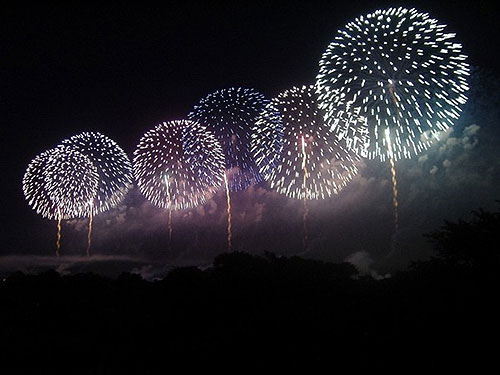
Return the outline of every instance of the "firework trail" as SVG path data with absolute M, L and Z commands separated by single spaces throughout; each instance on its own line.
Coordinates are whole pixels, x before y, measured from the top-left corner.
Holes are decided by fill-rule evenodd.
M 225 172 L 224 177 L 225 189 L 226 193 L 227 207 L 227 215 L 228 219 L 227 224 L 227 246 L 228 252 L 231 252 L 232 246 L 232 228 L 231 207 L 231 200 L 229 187 L 228 182 L 227 174 Z
M 335 124 L 336 110 L 340 104 L 366 118 L 369 143 L 365 149 L 352 148 L 361 155 L 372 159 L 389 160 L 391 167 L 395 229 L 398 225 L 397 200 L 397 188 L 395 162 L 402 158 L 410 158 L 420 153 L 439 140 L 440 134 L 456 122 L 467 99 L 469 66 L 460 44 L 455 41 L 455 34 L 447 31 L 445 26 L 425 13 L 400 7 L 376 11 L 365 16 L 360 16 L 340 30 L 323 55 L 320 61 L 320 68 L 316 83 L 319 96 L 319 106 L 326 111 L 326 121 L 331 124 L 338 138 L 351 138 L 344 123 Z
M 129 158 L 122 148 L 114 141 L 106 136 L 98 132 L 83 132 L 62 141 L 61 147 L 68 147 L 79 152 L 87 157 L 96 168 L 98 174 L 99 180 L 96 197 L 90 202 L 88 235 L 87 248 L 87 255 L 90 256 L 90 250 L 93 220 L 93 216 L 117 206 L 123 199 L 131 187 L 133 182 L 132 166 Z
M 306 252 L 308 247 L 308 231 L 307 220 L 309 212 L 307 202 L 307 193 L 306 189 L 307 183 L 307 160 L 306 147 L 306 143 L 303 134 L 301 138 L 302 142 L 302 153 L 303 157 L 302 161 L 303 177 L 304 195 L 303 202 L 304 206 L 303 219 L 303 251 Z
M 390 130 L 386 129 L 385 133 L 387 141 L 388 147 L 388 157 L 390 164 L 391 173 L 391 177 L 393 192 L 393 196 L 394 218 L 394 223 L 396 232 L 398 228 L 398 202 L 397 198 L 398 194 L 397 187 L 396 172 L 394 158 L 392 151 L 391 141 L 390 136 Z
M 188 116 L 189 119 L 197 121 L 201 124 L 207 126 L 221 144 L 225 159 L 226 177 L 227 181 L 225 185 L 228 205 L 228 236 L 230 241 L 231 223 L 230 192 L 240 191 L 263 180 L 260 174 L 250 151 L 250 132 L 259 114 L 264 108 L 268 101 L 262 94 L 252 88 L 236 88 L 232 87 L 214 92 L 201 99 Z M 232 245 L 228 240 L 228 252 Z
M 317 97 L 313 85 L 290 88 L 271 100 L 259 117 L 254 127 L 252 137 L 252 151 L 260 172 L 269 183 L 271 188 L 289 197 L 304 200 L 304 247 L 307 247 L 307 219 L 308 215 L 307 200 L 314 199 L 324 199 L 339 193 L 342 189 L 354 176 L 357 172 L 356 162 L 360 160 L 356 153 L 346 148 L 337 139 L 324 121 L 324 113 L 317 107 Z M 354 115 L 344 111 L 336 120 L 349 122 L 360 121 Z
M 90 251 L 92 234 L 93 216 L 93 204 L 91 201 L 90 205 L 89 220 L 88 228 L 87 243 L 87 247 L 86 252 L 87 256 L 90 256 Z
M 56 248 L 56 256 L 58 257 L 60 256 L 61 238 L 61 216 L 59 215 L 57 219 L 57 229 Z
M 28 166 L 22 181 L 24 194 L 29 206 L 45 218 L 57 220 L 57 229 L 56 254 L 59 255 L 61 240 L 61 220 L 66 219 L 78 218 L 88 216 L 91 209 L 89 203 L 93 201 L 97 193 L 98 179 L 97 170 L 86 156 L 71 148 L 61 146 L 44 152 L 33 159 Z
M 168 175 L 166 174 L 165 173 L 164 177 L 166 188 L 167 203 L 168 217 L 168 234 L 169 248 L 171 248 L 172 228 L 172 211 L 171 204 L 170 189 L 168 181 Z
M 171 210 L 178 210 L 191 208 L 204 203 L 222 185 L 224 178 L 224 158 L 221 147 L 211 132 L 197 122 L 185 120 L 178 120 L 162 123 L 145 133 L 134 151 L 133 168 L 135 178 L 142 194 L 157 207 L 169 209 L 169 239 L 172 233 L 171 218 Z

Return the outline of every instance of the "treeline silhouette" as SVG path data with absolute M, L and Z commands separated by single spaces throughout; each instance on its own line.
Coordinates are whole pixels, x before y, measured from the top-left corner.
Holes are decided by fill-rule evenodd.
M 265 370 L 272 366 L 287 369 L 307 368 L 313 373 L 322 366 L 327 371 L 387 370 L 404 372 L 442 370 L 466 370 L 480 373 L 491 364 L 495 365 L 498 349 L 500 238 L 500 214 L 479 210 L 470 221 L 446 222 L 443 227 L 428 235 L 437 250 L 434 258 L 412 264 L 408 270 L 379 281 L 362 275 L 349 263 L 335 264 L 295 257 L 278 257 L 271 253 L 258 256 L 234 252 L 216 257 L 213 266 L 206 270 L 190 267 L 175 269 L 162 281 L 148 282 L 135 274 L 125 273 L 115 280 L 91 274 L 61 276 L 52 270 L 38 275 L 14 274 L 0 284 L 0 369 L 13 368 L 40 373 L 47 370 L 63 370 L 69 373 L 165 373 L 179 366 L 187 369 L 192 366 L 224 368 L 239 372 L 253 368 Z

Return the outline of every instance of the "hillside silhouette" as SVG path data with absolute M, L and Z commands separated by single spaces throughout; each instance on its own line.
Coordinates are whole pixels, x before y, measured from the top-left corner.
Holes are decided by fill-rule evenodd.
M 51 270 L 35 276 L 16 272 L 0 284 L 0 319 L 2 326 L 0 337 L 0 369 L 15 369 L 40 373 L 55 369 L 77 374 L 112 373 L 164 373 L 178 366 L 188 369 L 192 366 L 228 368 L 238 372 L 250 368 L 268 369 L 277 366 L 282 369 L 308 368 L 311 372 L 321 367 L 329 370 L 396 370 L 405 373 L 417 370 L 466 370 L 478 372 L 494 363 L 498 333 L 498 318 L 500 213 L 478 210 L 469 221 L 446 222 L 441 228 L 427 235 L 434 245 L 436 255 L 429 260 L 414 263 L 405 271 L 383 281 L 360 275 L 351 263 L 334 264 L 294 257 L 278 257 L 271 253 L 259 256 L 236 252 L 222 254 L 215 258 L 211 268 L 203 270 L 190 266 L 173 270 L 162 281 L 148 282 L 136 274 L 124 273 L 117 280 L 90 274 L 63 276 Z

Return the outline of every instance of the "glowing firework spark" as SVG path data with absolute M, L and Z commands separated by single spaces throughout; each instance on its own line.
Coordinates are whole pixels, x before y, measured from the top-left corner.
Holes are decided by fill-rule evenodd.
M 359 17 L 347 24 L 344 30 L 339 30 L 335 39 L 328 47 L 322 57 L 317 82 L 320 107 L 326 110 L 328 122 L 334 122 L 337 105 L 344 102 L 347 107 L 356 108 L 367 120 L 370 143 L 367 153 L 368 159 L 380 158 L 383 162 L 388 155 L 388 144 L 384 129 L 390 129 L 391 149 L 395 160 L 415 155 L 428 147 L 433 139 L 439 139 L 439 134 L 453 124 L 458 117 L 467 99 L 465 93 L 468 89 L 466 78 L 469 74 L 469 66 L 466 62 L 466 56 L 461 53 L 462 47 L 455 40 L 455 34 L 446 32 L 446 27 L 425 13 L 419 13 L 416 9 L 390 8 Z M 345 123 L 339 123 L 336 127 L 340 133 L 345 133 Z
M 307 199 L 323 199 L 338 193 L 353 177 L 358 172 L 355 163 L 359 158 L 355 153 L 343 147 L 333 135 L 325 123 L 322 111 L 318 109 L 314 86 L 302 86 L 301 88 L 295 87 L 280 94 L 269 103 L 256 122 L 252 136 L 252 151 L 258 166 L 272 188 L 289 197 L 304 200 L 304 247 L 307 248 L 307 220 L 308 212 Z M 352 116 L 344 112 L 342 121 L 352 121 Z
M 193 207 L 204 203 L 208 197 L 221 185 L 224 177 L 224 159 L 221 147 L 215 138 L 206 128 L 193 121 L 180 120 L 161 123 L 144 134 L 134 152 L 133 167 L 135 177 L 141 192 L 146 198 L 158 207 L 170 210 L 179 210 Z M 171 234 L 171 227 L 169 223 L 169 237 Z
M 93 216 L 118 205 L 123 199 L 132 185 L 133 179 L 131 163 L 127 155 L 117 143 L 99 132 L 82 132 L 63 141 L 61 145 L 69 147 L 85 155 L 97 169 L 99 177 L 99 183 L 97 193 L 89 211 L 89 225 L 88 234 L 87 255 L 90 255 Z
M 347 24 L 343 30 L 339 30 L 334 41 L 330 43 L 320 62 L 320 69 L 317 79 L 320 107 L 327 111 L 327 120 L 337 132 L 339 137 L 350 138 L 344 123 L 334 124 L 335 116 L 334 109 L 340 104 L 345 104 L 346 108 L 353 108 L 367 118 L 369 145 L 365 156 L 371 159 L 378 158 L 383 162 L 388 157 L 391 167 L 395 229 L 398 224 L 398 208 L 396 175 L 394 162 L 402 157 L 409 158 L 428 148 L 434 140 L 438 140 L 440 133 L 454 124 L 467 100 L 469 64 L 460 44 L 455 41 L 455 34 L 446 31 L 446 26 L 433 19 L 426 13 L 421 13 L 414 9 L 398 8 L 388 8 L 360 17 Z
M 97 170 L 87 157 L 79 152 L 69 147 L 62 146 L 44 152 L 33 159 L 29 165 L 23 178 L 23 191 L 28 204 L 39 214 L 48 219 L 56 219 L 58 223 L 57 249 L 56 253 L 59 254 L 60 240 L 61 220 L 82 217 L 89 215 L 92 203 L 97 193 L 98 179 Z

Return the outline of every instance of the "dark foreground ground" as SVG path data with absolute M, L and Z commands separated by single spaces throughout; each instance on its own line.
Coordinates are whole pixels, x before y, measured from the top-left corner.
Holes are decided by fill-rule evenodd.
M 380 281 L 360 276 L 351 264 L 331 264 L 297 258 L 278 258 L 271 254 L 258 257 L 242 253 L 223 254 L 215 259 L 213 267 L 204 271 L 194 268 L 178 268 L 161 281 L 148 282 L 133 274 L 123 274 L 116 280 L 89 274 L 62 276 L 52 270 L 36 276 L 17 273 L 0 283 L 0 373 L 50 373 L 56 370 L 72 374 L 117 373 L 166 373 L 180 367 L 186 369 L 193 367 L 228 369 L 237 373 L 253 368 L 309 369 L 312 374 L 320 365 L 328 371 L 384 370 L 404 373 L 434 370 L 463 370 L 478 373 L 492 364 L 497 369 L 500 310 L 497 305 L 500 289 L 498 246 L 500 214 L 479 212 L 472 222 L 449 223 L 430 236 L 436 247 L 436 258 L 413 265 L 409 270 Z

